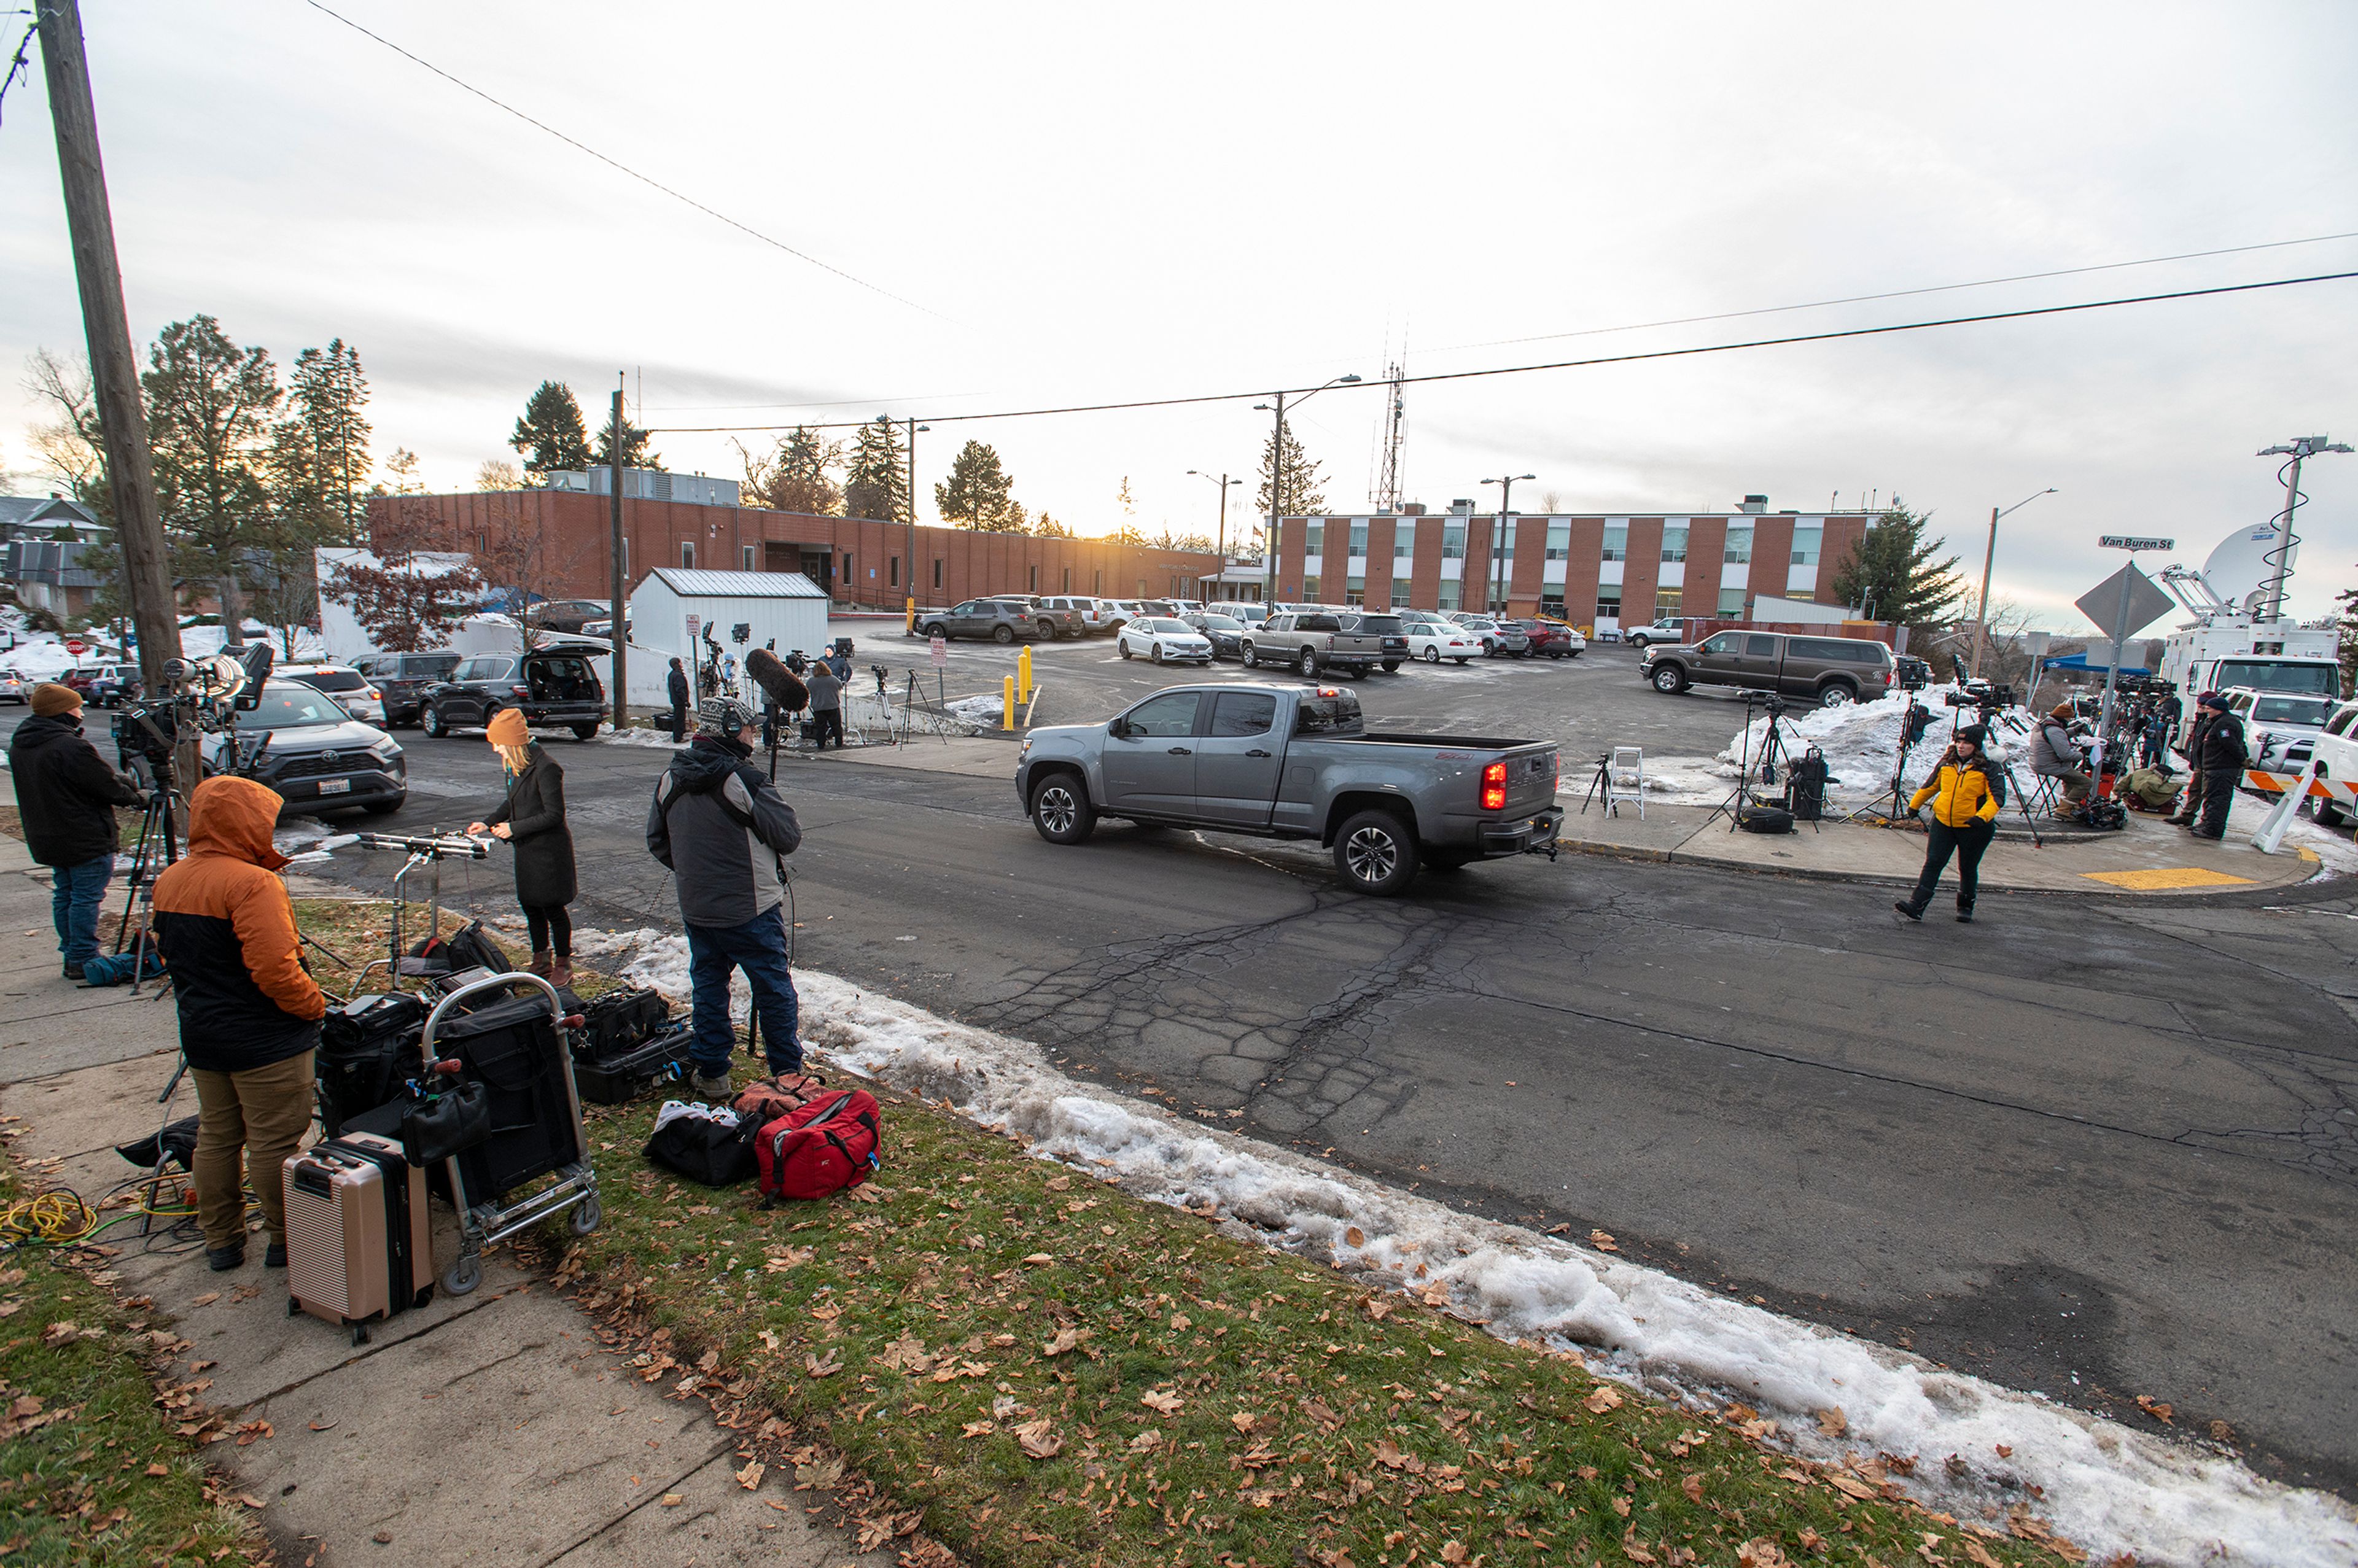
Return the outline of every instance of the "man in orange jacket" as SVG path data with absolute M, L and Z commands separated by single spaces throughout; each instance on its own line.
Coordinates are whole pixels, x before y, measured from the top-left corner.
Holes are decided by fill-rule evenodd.
M 188 854 L 158 876 L 152 892 L 158 943 L 177 995 L 182 1049 L 197 1087 L 200 1118 L 193 1170 L 208 1264 L 218 1272 L 244 1263 L 243 1180 L 248 1170 L 265 1217 L 266 1267 L 286 1267 L 283 1168 L 310 1122 L 314 1100 L 314 1053 L 328 1001 L 302 964 L 291 901 L 278 872 L 288 861 L 274 849 L 273 833 L 282 797 L 254 780 L 226 776 L 205 780 L 191 795 Z

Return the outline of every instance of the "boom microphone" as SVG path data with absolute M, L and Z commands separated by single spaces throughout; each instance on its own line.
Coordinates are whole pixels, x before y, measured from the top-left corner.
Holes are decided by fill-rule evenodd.
M 770 702 L 786 712 L 799 711 L 808 704 L 808 689 L 773 653 L 765 647 L 748 651 L 743 662 L 745 672 L 763 690 Z

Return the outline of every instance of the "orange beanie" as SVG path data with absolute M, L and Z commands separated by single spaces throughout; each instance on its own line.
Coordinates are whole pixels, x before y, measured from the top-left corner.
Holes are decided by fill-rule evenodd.
M 486 740 L 494 746 L 522 746 L 527 744 L 530 739 L 528 728 L 521 712 L 513 708 L 503 708 L 492 715 L 486 727 Z

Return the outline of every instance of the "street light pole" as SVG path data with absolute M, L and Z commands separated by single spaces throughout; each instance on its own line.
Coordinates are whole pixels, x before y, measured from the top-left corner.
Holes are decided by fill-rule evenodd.
M 1225 574 L 1227 564 L 1225 546 L 1225 514 L 1227 495 L 1230 485 L 1245 482 L 1241 478 L 1233 480 L 1224 471 L 1216 481 L 1220 486 L 1220 496 L 1216 551 L 1220 562 L 1221 579 L 1219 586 L 1225 588 Z M 1214 477 L 1206 470 L 1186 470 L 1189 475 L 1206 478 L 1209 482 Z
M 1494 521 L 1486 549 L 1486 563 L 1483 578 L 1486 587 L 1485 613 L 1490 613 L 1494 603 L 1503 610 L 1503 584 L 1493 579 L 1501 571 L 1504 558 L 1498 548 L 1498 535 L 1504 529 L 1510 508 L 1512 484 L 1516 481 L 1535 480 L 1535 474 L 1526 473 L 1521 475 L 1482 480 L 1479 483 L 1486 485 L 1496 483 L 1502 486 L 1500 511 Z
M 1271 515 L 1265 545 L 1265 603 L 1274 603 L 1280 521 L 1282 514 L 1285 470 L 1283 442 L 1285 432 L 1285 392 L 1273 394 L 1274 424 L 1271 458 Z M 1362 378 L 1355 373 L 1334 378 L 1294 399 L 1297 405 L 1335 385 L 1358 384 Z M 1256 411 L 1271 408 L 1273 405 L 1257 405 Z
M 907 421 L 907 440 L 908 506 L 907 541 L 904 555 L 905 574 L 903 586 L 906 592 L 904 633 L 913 632 L 914 623 L 915 539 L 916 485 L 914 450 L 914 435 L 929 431 L 929 426 L 920 425 L 911 416 Z
M 2004 509 L 1994 506 L 1990 526 L 1969 673 L 1973 678 L 1980 679 L 1980 664 L 1986 633 L 1986 620 L 1990 593 L 1996 527 L 2002 517 L 2042 496 L 2059 492 L 2055 487 L 2050 487 Z

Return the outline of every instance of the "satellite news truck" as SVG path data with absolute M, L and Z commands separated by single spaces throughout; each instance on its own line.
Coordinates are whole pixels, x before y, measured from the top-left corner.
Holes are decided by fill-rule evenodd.
M 2304 624 L 2281 614 L 2283 582 L 2288 579 L 2297 540 L 2287 539 L 2275 522 L 2237 531 L 2220 543 L 2200 571 L 2171 565 L 2159 574 L 2161 582 L 2195 618 L 2166 638 L 2159 674 L 2175 684 L 2184 701 L 2184 711 L 2172 741 L 2181 752 L 2188 742 L 2195 716 L 2194 695 L 2244 686 L 2259 690 L 2338 697 L 2341 694 L 2338 632 L 2331 621 Z

